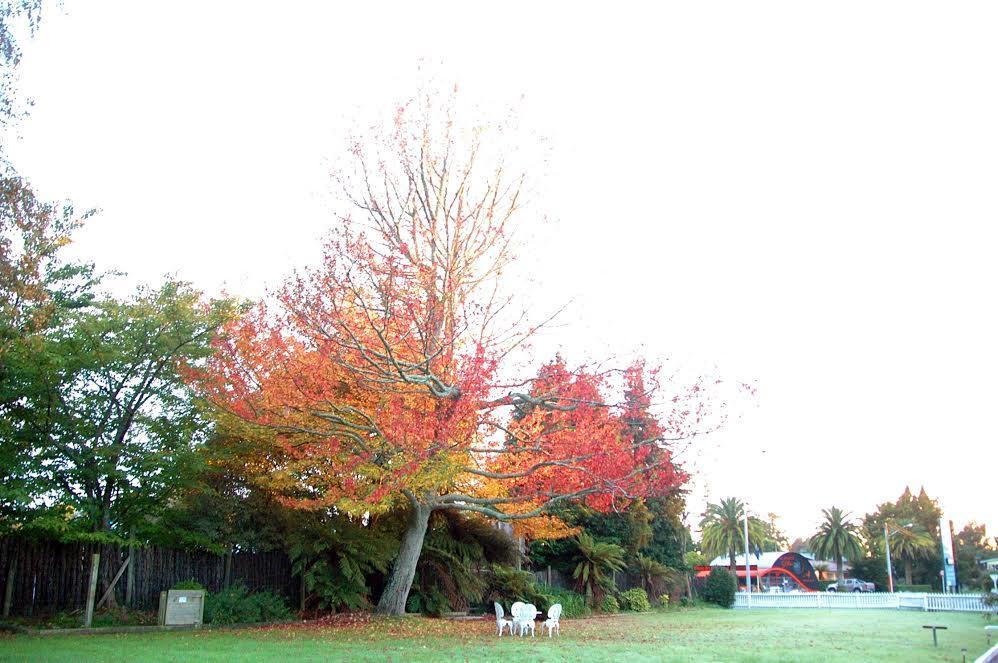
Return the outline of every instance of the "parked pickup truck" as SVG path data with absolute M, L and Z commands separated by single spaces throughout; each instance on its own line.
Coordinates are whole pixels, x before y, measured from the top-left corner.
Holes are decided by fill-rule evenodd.
M 832 592 L 875 592 L 875 587 L 874 583 L 868 582 L 853 578 L 848 578 L 831 584 L 827 587 L 827 591 Z

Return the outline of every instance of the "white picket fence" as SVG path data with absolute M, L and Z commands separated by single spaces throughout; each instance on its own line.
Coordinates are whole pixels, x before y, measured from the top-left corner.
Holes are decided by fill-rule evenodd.
M 735 608 L 825 608 L 848 609 L 912 609 L 931 611 L 984 612 L 990 610 L 983 604 L 981 594 L 893 593 L 880 592 L 864 593 L 809 592 L 805 593 L 752 593 L 750 606 L 746 592 L 737 592 L 735 603 Z

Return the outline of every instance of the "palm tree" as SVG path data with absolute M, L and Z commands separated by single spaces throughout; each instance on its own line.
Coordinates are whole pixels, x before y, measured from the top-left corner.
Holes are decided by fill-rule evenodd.
M 912 571 L 913 563 L 918 559 L 924 559 L 930 557 L 935 548 L 936 544 L 932 536 L 921 526 L 913 523 L 902 525 L 895 523 L 887 522 L 889 534 L 891 539 L 890 544 L 891 552 L 897 557 L 903 561 L 905 572 L 905 581 L 907 585 L 912 585 Z
M 594 541 L 591 536 L 584 532 L 576 537 L 576 565 L 573 574 L 578 590 L 592 600 L 594 604 L 598 604 L 611 581 L 607 574 L 625 569 L 624 556 L 626 551 L 618 545 Z
M 718 504 L 708 504 L 700 524 L 702 534 L 701 543 L 701 550 L 710 559 L 723 554 L 728 554 L 732 574 L 736 573 L 736 553 L 744 544 L 743 520 L 745 513 L 744 503 L 735 498 L 725 498 Z M 757 519 L 749 517 L 749 533 L 750 545 L 762 546 L 766 538 L 763 523 Z
M 823 510 L 824 519 L 818 530 L 809 541 L 809 547 L 816 556 L 823 559 L 834 558 L 839 580 L 844 579 L 843 557 L 855 559 L 862 557 L 861 543 L 859 538 L 857 525 L 850 520 L 850 514 L 834 506 Z

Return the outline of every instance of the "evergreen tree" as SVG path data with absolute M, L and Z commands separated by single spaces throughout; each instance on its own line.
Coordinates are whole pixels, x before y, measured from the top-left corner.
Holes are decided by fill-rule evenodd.
M 844 576 L 843 557 L 853 560 L 862 557 L 862 550 L 857 527 L 850 519 L 849 514 L 833 506 L 822 511 L 824 518 L 817 532 L 810 540 L 810 549 L 818 558 L 835 560 L 840 580 Z

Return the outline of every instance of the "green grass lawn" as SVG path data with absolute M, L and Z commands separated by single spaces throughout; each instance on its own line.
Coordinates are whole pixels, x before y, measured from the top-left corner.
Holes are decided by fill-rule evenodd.
M 883 661 L 962 661 L 961 647 L 967 647 L 970 662 L 986 649 L 983 617 L 973 614 L 905 612 L 886 610 L 741 610 L 693 609 L 678 611 L 563 621 L 561 639 L 495 637 L 493 621 L 454 622 L 421 618 L 381 619 L 358 618 L 332 626 L 319 627 L 302 625 L 244 630 L 76 636 L 4 636 L 0 641 L 0 661 L 214 661 L 237 662 L 277 660 L 292 663 L 311 661 L 473 661 L 516 660 L 534 663 L 553 661 L 826 661 L 830 662 Z M 931 632 L 920 627 L 930 623 L 946 625 L 937 648 L 932 647 Z

